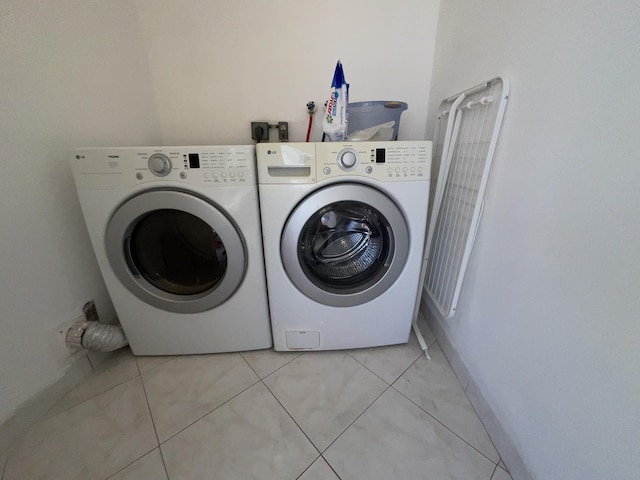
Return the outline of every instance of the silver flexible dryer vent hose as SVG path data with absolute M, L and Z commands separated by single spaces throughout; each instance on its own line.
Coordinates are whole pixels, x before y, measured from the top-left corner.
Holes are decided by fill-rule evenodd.
M 85 349 L 92 351 L 110 352 L 124 347 L 128 345 L 128 341 L 125 334 L 120 325 L 105 324 L 97 321 L 92 321 L 82 320 L 73 324 L 67 332 L 66 339 L 66 343 L 67 347 L 74 351 Z

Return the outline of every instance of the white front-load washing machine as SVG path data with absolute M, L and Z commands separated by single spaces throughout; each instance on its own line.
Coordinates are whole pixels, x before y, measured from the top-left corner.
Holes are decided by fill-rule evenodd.
M 272 344 L 269 317 L 261 236 L 254 146 L 193 146 L 189 147 L 152 147 L 79 149 L 73 152 L 72 167 L 81 206 L 97 260 L 115 309 L 135 355 L 164 355 L 226 352 L 270 348 Z
M 430 181 L 431 143 L 426 141 L 408 142 L 395 142 L 258 144 L 258 173 L 264 248 L 274 346 L 276 350 L 320 350 L 357 348 L 404 343 L 408 341 L 419 285 L 426 228 Z

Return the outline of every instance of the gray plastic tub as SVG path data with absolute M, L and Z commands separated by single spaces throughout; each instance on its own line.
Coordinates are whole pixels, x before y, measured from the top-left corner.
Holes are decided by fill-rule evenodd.
M 397 140 L 401 114 L 408 108 L 408 104 L 404 102 L 394 101 L 367 101 L 365 102 L 356 102 L 348 104 L 348 130 L 347 134 L 349 135 L 354 132 L 365 129 L 391 121 L 395 121 L 391 140 Z

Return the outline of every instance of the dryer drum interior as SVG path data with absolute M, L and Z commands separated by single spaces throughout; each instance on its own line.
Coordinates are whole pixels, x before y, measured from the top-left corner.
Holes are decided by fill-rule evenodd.
M 173 209 L 162 209 L 150 213 L 139 220 L 128 238 L 127 247 L 131 257 L 130 267 L 134 268 L 151 284 L 164 291 L 178 295 L 191 295 L 203 292 L 213 288 L 222 280 L 227 269 L 227 259 L 225 246 L 215 229 L 201 219 L 189 213 Z

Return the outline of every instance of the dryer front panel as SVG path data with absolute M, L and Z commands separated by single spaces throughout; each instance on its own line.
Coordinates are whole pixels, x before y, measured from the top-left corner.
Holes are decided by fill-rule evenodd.
M 284 228 L 281 241 L 281 255 L 284 268 L 290 280 L 303 293 L 313 300 L 326 305 L 343 307 L 363 304 L 379 296 L 395 282 L 405 265 L 409 248 L 409 233 L 406 221 L 401 211 L 389 197 L 374 188 L 360 184 L 344 183 L 326 187 L 308 196 L 294 209 Z
M 128 200 L 117 209 L 107 226 L 106 237 L 106 248 L 109 261 L 116 275 L 129 291 L 145 302 L 166 311 L 180 313 L 193 313 L 209 310 L 229 299 L 242 283 L 247 267 L 247 258 L 245 242 L 238 228 L 219 206 L 192 193 L 179 190 L 155 190 L 145 192 Z

